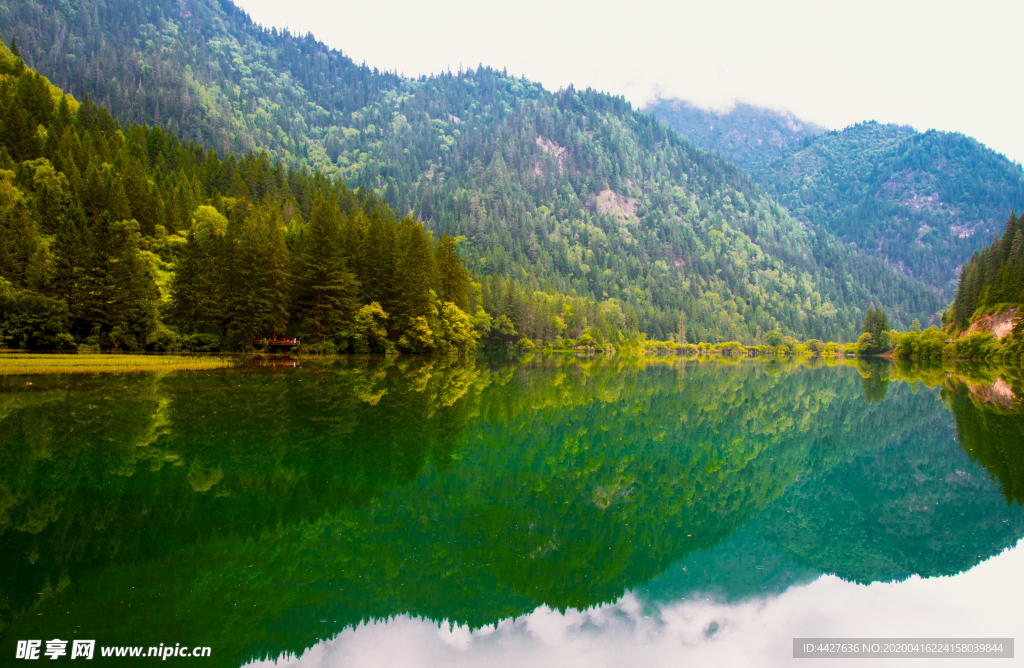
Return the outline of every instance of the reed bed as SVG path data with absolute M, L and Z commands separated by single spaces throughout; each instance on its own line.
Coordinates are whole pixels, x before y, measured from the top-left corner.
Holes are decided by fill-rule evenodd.
M 231 366 L 236 362 L 232 358 L 217 356 L 114 354 L 87 353 L 83 354 L 39 354 L 15 352 L 0 353 L 0 375 L 66 373 L 119 373 L 149 371 L 182 370 L 199 370 L 223 368 Z

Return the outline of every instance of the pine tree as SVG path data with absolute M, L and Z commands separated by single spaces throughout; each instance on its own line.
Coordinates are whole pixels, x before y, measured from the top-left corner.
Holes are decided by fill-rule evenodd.
M 364 304 L 378 302 L 386 313 L 391 311 L 393 307 L 394 276 L 395 270 L 395 226 L 392 219 L 381 215 L 380 211 L 375 210 L 370 214 L 364 251 L 364 265 L 360 277 Z
M 441 300 L 454 303 L 461 308 L 465 309 L 468 299 L 469 274 L 465 267 L 465 261 L 458 257 L 458 240 L 443 234 L 435 252 L 436 282 Z
M 358 308 L 359 285 L 354 275 L 347 270 L 340 248 L 339 212 L 336 202 L 327 200 L 321 192 L 317 192 L 309 222 L 306 227 L 299 255 L 295 288 L 297 313 L 301 314 L 299 330 L 303 335 L 312 337 L 318 342 L 331 338 L 351 319 Z
M 395 304 L 391 321 L 393 326 L 404 327 L 413 319 L 420 316 L 426 317 L 430 310 L 430 300 L 429 295 L 433 270 L 433 258 L 431 253 L 429 239 L 423 225 L 407 217 L 400 222 L 396 233 Z
M 139 253 L 140 235 L 136 221 L 115 221 L 103 214 L 90 231 L 89 245 L 83 298 L 85 303 L 84 315 L 92 325 L 91 334 L 97 337 L 97 343 L 103 347 L 137 350 L 144 348 L 146 336 L 156 321 L 156 302 L 158 291 L 148 267 Z
M 236 337 L 242 349 L 250 349 L 257 338 L 269 334 L 270 316 L 273 306 L 273 296 L 271 286 L 265 278 L 265 269 L 270 257 L 270 240 L 266 229 L 257 216 L 250 216 L 242 222 L 241 228 L 230 235 L 232 258 L 231 288 L 229 293 L 230 319 L 229 333 Z

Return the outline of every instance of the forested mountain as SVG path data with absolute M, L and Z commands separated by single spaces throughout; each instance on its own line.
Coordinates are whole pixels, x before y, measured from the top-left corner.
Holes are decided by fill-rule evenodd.
M 701 148 L 718 152 L 748 171 L 756 165 L 787 154 L 804 146 L 816 135 L 827 132 L 827 128 L 798 118 L 790 112 L 780 112 L 739 102 L 729 110 L 721 111 L 704 109 L 687 101 L 673 98 L 659 98 L 645 106 L 642 110 L 654 115 Z
M 409 212 L 435 236 L 461 237 L 459 252 L 480 284 L 479 302 L 494 321 L 508 322 L 505 331 L 544 341 L 578 337 L 594 326 L 603 331 L 639 331 L 662 340 L 681 333 L 688 341 L 756 340 L 777 327 L 803 338 L 855 338 L 868 302 L 884 306 L 895 324 L 928 319 L 943 306 L 938 292 L 838 243 L 828 233 L 806 230 L 729 161 L 700 150 L 620 98 L 572 88 L 551 94 L 535 83 L 486 68 L 411 80 L 365 68 L 311 38 L 260 29 L 230 2 L 94 0 L 78 4 L 10 2 L 0 14 L 0 31 L 16 41 L 27 62 L 78 96 L 108 103 L 115 118 L 162 127 L 160 135 L 182 138 L 219 151 L 218 164 L 230 163 L 230 151 L 254 149 L 268 153 L 236 160 L 280 175 L 276 161 L 377 193 L 399 217 Z M 177 168 L 147 146 L 148 182 L 166 207 Z M 162 223 L 168 235 L 189 233 L 200 205 L 218 206 L 206 186 L 174 223 Z M 240 187 L 217 186 L 218 194 L 260 206 L 261 197 L 242 176 Z M 571 303 L 572 298 L 593 300 L 587 314 Z M 211 154 L 193 149 L 200 171 Z M 177 254 L 170 254 L 165 272 L 178 271 Z M 285 199 L 278 201 L 286 228 L 290 221 Z M 130 210 L 146 236 L 143 214 Z M 299 208 L 304 221 L 310 216 L 309 200 Z
M 676 101 L 660 101 L 647 109 L 702 148 L 718 151 L 740 164 L 799 221 L 820 227 L 906 273 L 941 289 L 951 299 L 960 266 L 977 250 L 990 241 L 1011 209 L 1024 210 L 1024 171 L 1022 167 L 963 134 L 937 131 L 919 132 L 910 127 L 867 122 L 838 131 L 822 132 L 788 115 L 740 104 L 729 114 L 715 115 Z

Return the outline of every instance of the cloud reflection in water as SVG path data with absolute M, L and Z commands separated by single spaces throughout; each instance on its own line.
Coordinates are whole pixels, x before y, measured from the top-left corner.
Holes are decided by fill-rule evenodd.
M 630 592 L 615 603 L 583 611 L 569 610 L 563 614 L 541 606 L 527 616 L 476 630 L 401 616 L 386 621 L 363 624 L 311 648 L 303 656 L 250 664 L 255 668 L 323 668 L 339 666 L 551 666 L 591 668 L 595 666 L 792 666 L 792 637 L 1013 637 L 1020 628 L 1020 601 L 1024 599 L 1024 548 L 1011 548 L 966 572 L 955 576 L 922 579 L 918 575 L 897 583 L 852 584 L 833 576 L 823 576 L 809 584 L 792 587 L 777 596 L 726 603 L 716 599 L 692 598 L 652 607 Z M 863 659 L 872 668 L 907 665 L 905 660 Z M 943 668 L 972 665 L 972 660 L 946 659 Z M 844 668 L 861 664 L 861 660 L 843 660 Z M 1024 660 L 1018 658 L 999 665 L 1020 665 Z

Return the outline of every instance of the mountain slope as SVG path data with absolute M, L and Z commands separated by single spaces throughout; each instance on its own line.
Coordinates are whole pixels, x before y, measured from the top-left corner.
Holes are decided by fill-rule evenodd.
M 571 89 L 552 94 L 537 84 L 486 68 L 411 80 L 369 70 L 307 37 L 260 29 L 230 3 L 205 0 L 142 2 L 135 0 L 90 0 L 75 8 L 15 2 L 0 17 L 0 30 L 17 38 L 27 59 L 58 83 L 67 81 L 74 94 L 109 101 L 117 118 L 165 125 L 174 134 L 207 142 L 218 150 L 264 148 L 271 157 L 377 191 L 399 214 L 410 210 L 434 232 L 465 236 L 461 249 L 473 272 L 484 277 L 480 299 L 491 314 L 508 316 L 518 332 L 538 331 L 528 312 L 546 318 L 542 338 L 576 337 L 593 322 L 569 315 L 563 300 L 536 296 L 538 292 L 588 295 L 602 302 L 602 317 L 662 339 L 681 331 L 689 341 L 755 340 L 776 327 L 806 338 L 855 338 L 867 303 L 883 305 L 896 323 L 928 319 L 943 306 L 938 293 L 837 242 L 827 234 L 805 230 L 730 162 L 700 150 L 616 97 Z
M 998 232 L 1010 210 L 1024 208 L 1024 169 L 963 134 L 935 131 L 919 132 L 907 126 L 860 123 L 842 130 L 810 135 L 808 125 L 791 116 L 740 104 L 730 114 L 715 115 L 677 101 L 661 101 L 646 108 L 702 148 L 718 151 L 745 167 L 796 219 L 824 229 L 906 273 L 941 289 L 948 299 L 954 295 L 959 267 Z
M 759 178 L 797 218 L 819 225 L 898 266 L 903 271 L 941 288 L 949 296 L 955 288 L 958 267 L 997 232 L 1011 210 L 1024 208 L 1024 169 L 971 138 L 957 133 L 930 131 L 922 133 L 876 123 L 864 123 L 814 139 L 810 145 L 756 170 Z

